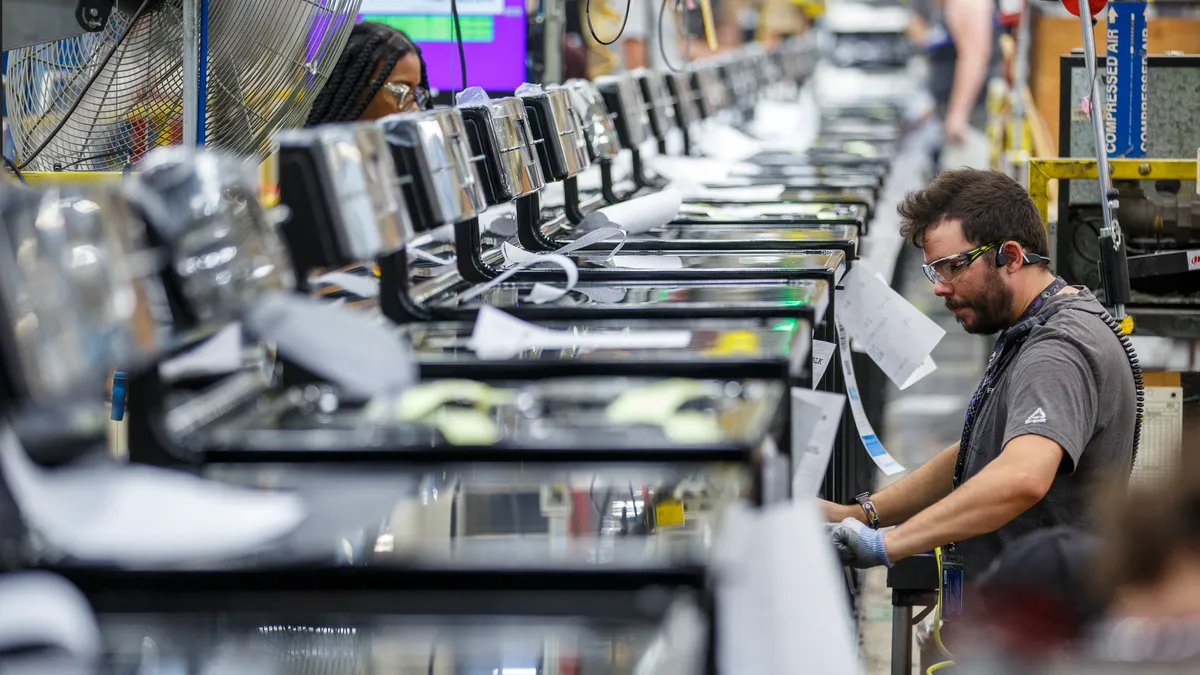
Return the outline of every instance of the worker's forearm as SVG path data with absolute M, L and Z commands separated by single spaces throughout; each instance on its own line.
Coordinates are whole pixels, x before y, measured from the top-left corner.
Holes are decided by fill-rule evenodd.
M 988 47 L 978 46 L 973 48 L 965 53 L 960 49 L 956 65 L 950 99 L 948 105 L 948 116 L 956 116 L 961 119 L 969 119 L 971 112 L 975 106 L 988 74 L 991 56 L 990 42 Z
M 885 551 L 892 562 L 954 542 L 995 531 L 1035 504 L 1040 498 L 1028 489 L 1027 484 L 1009 472 L 984 470 L 940 501 L 910 518 L 904 525 L 884 534 Z
M 959 444 L 955 443 L 903 478 L 872 496 L 872 500 L 880 517 L 880 525 L 884 527 L 904 523 L 910 518 L 943 498 L 951 492 L 953 485 L 953 474 L 959 448 Z
M 945 5 L 945 22 L 956 52 L 956 64 L 946 119 L 963 123 L 967 122 L 986 80 L 991 61 L 995 30 L 993 20 L 995 8 L 994 0 L 955 0 Z
M 953 485 L 953 476 L 959 445 L 955 443 L 895 483 L 872 495 L 872 501 L 875 506 L 882 527 L 900 524 L 944 497 L 951 492 Z M 833 523 L 849 516 L 865 524 L 869 524 L 862 508 L 855 504 L 845 506 L 830 506 L 827 516 Z

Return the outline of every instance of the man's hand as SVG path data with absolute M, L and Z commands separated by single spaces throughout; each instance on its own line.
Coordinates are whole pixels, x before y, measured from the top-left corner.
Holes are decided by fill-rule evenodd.
M 968 127 L 968 118 L 951 112 L 947 114 L 944 124 L 944 135 L 947 143 L 954 145 L 961 145 L 965 139 Z
M 821 506 L 821 512 L 826 520 L 826 522 L 840 522 L 849 518 L 860 520 L 859 516 L 863 514 L 863 508 L 854 503 L 849 506 L 823 500 L 817 500 L 817 506 Z
M 843 565 L 858 568 L 868 568 L 882 565 L 888 567 L 892 565 L 888 558 L 884 548 L 883 533 L 873 529 L 852 518 L 848 518 L 840 522 L 829 526 L 831 537 Z

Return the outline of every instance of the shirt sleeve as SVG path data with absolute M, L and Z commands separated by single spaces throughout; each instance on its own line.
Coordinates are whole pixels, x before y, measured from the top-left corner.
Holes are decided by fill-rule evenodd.
M 1008 418 L 1005 422 L 1004 444 L 1021 435 L 1034 434 L 1055 441 L 1071 460 L 1069 471 L 1073 473 L 1096 424 L 1098 383 L 1091 365 L 1076 345 L 1061 339 L 1048 339 L 1029 345 L 1018 354 L 1007 390 L 1007 404 Z

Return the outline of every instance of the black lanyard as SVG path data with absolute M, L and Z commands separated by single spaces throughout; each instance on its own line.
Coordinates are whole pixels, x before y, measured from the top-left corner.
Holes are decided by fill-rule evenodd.
M 953 485 L 956 489 L 961 483 L 970 441 L 979 411 L 985 399 L 991 393 L 993 383 L 1035 326 L 1044 323 L 1045 319 L 1037 317 L 1039 312 L 1049 298 L 1057 294 L 1069 285 L 1059 276 L 1052 283 L 1037 295 L 1015 323 L 1001 332 L 989 360 L 988 366 L 967 408 L 953 480 Z

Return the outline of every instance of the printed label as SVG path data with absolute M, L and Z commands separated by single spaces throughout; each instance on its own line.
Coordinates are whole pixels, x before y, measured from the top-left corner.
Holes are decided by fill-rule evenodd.
M 893 475 L 907 470 L 893 458 L 878 438 L 867 418 L 859 393 L 849 347 L 849 338 L 839 319 L 836 323 L 837 328 L 839 352 L 844 379 L 852 414 L 860 437 L 869 455 L 876 465 L 887 475 Z

